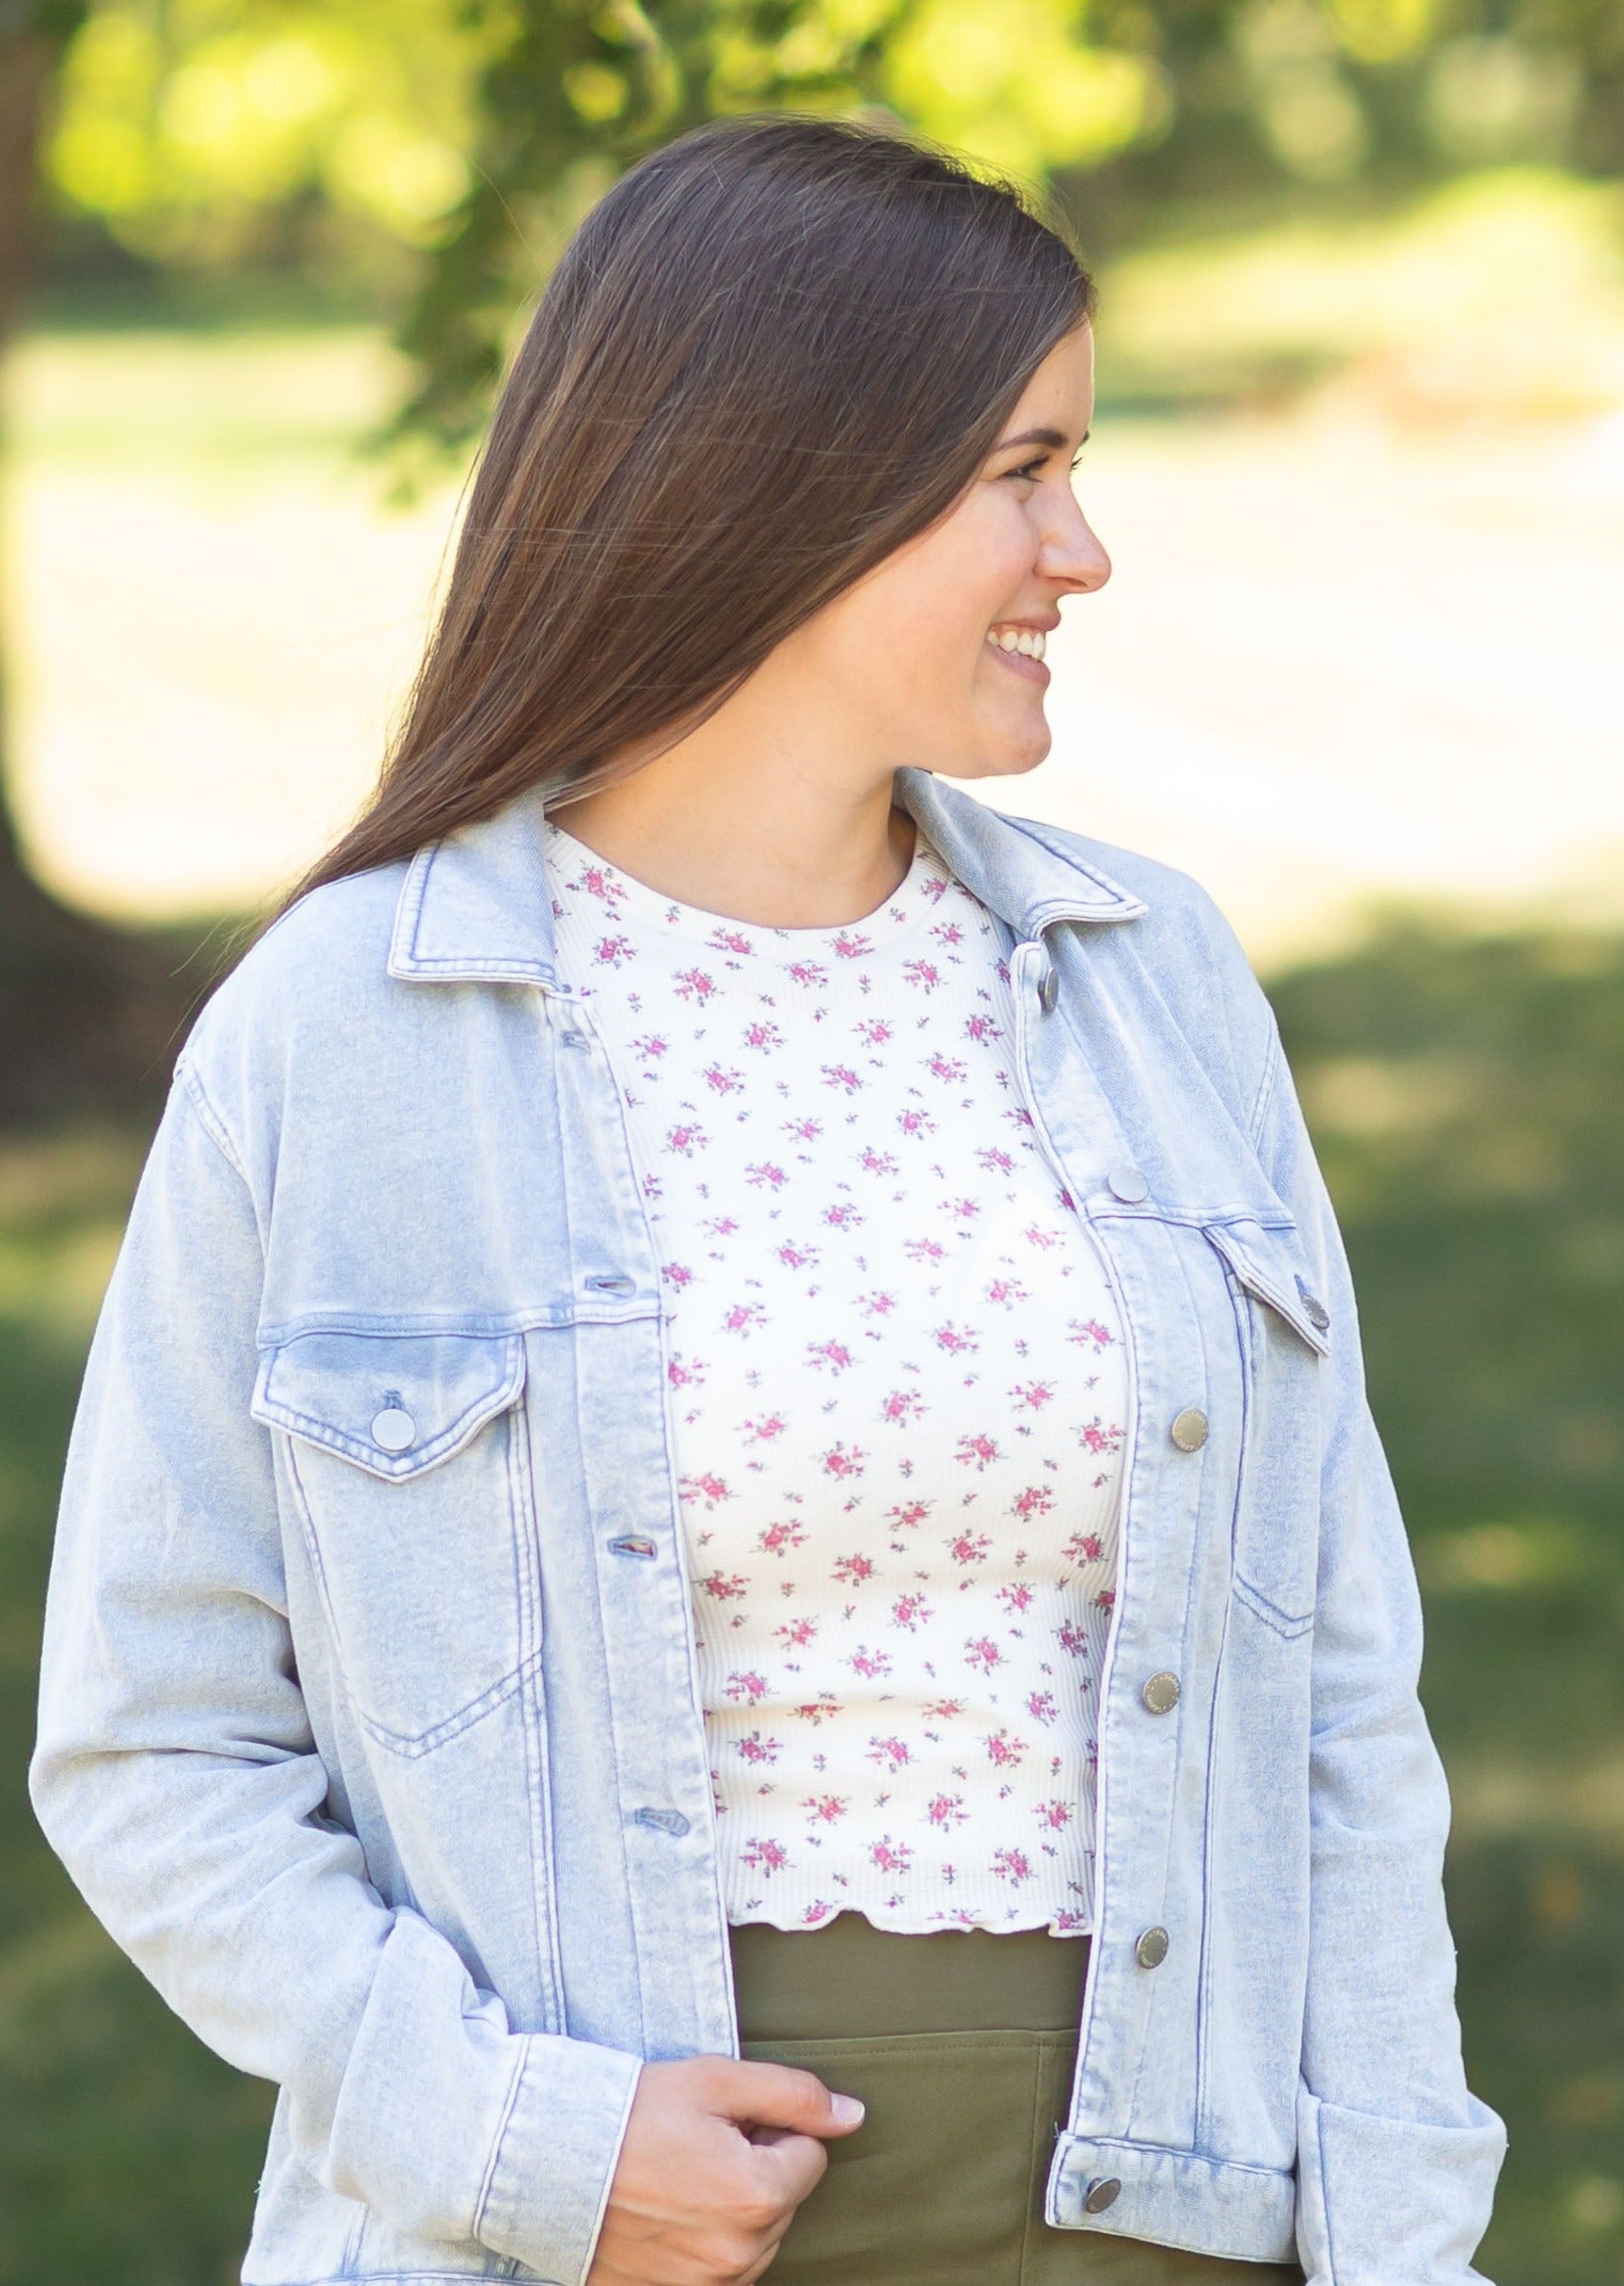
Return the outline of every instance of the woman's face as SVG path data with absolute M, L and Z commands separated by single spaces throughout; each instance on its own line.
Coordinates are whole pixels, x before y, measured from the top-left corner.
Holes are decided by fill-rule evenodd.
M 964 779 L 1021 773 L 1043 761 L 1052 741 L 1043 704 L 1050 674 L 1040 656 L 1043 636 L 1058 624 L 1060 599 L 1104 586 L 1111 567 L 1072 492 L 1072 469 L 1093 416 L 1093 335 L 1086 325 L 1062 341 L 1037 369 L 974 481 L 946 515 L 808 621 L 784 647 L 851 726 L 855 743 L 891 767 L 902 761 Z

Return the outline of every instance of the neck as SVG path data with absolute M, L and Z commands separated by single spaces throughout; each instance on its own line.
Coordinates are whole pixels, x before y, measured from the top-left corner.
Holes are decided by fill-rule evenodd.
M 894 803 L 892 770 L 833 765 L 800 738 L 755 724 L 745 737 L 724 709 L 706 724 L 632 774 L 548 812 L 559 825 L 619 869 L 671 898 L 746 923 L 772 927 L 835 927 L 860 920 L 884 902 L 905 876 L 916 846 L 914 820 Z

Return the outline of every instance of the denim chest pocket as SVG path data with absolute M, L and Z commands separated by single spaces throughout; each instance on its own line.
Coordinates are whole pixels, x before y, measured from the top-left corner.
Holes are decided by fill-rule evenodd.
M 517 1408 L 525 1383 L 522 1336 L 343 1330 L 299 1332 L 263 1352 L 251 1406 L 254 1418 L 284 1435 L 283 1458 L 351 1699 L 371 1737 L 398 1755 L 426 1754 L 476 1721 L 517 1688 L 525 1656 L 524 1542 L 527 1475 Z
M 1290 1640 L 1306 1634 L 1314 1622 L 1322 1454 L 1322 1360 L 1331 1352 L 1331 1316 L 1315 1292 L 1296 1229 L 1244 1218 L 1205 1226 L 1205 1236 L 1225 1265 L 1234 1302 L 1242 1366 L 1245 1413 L 1234 1532 L 1234 1580 L 1236 1596 L 1276 1635 Z

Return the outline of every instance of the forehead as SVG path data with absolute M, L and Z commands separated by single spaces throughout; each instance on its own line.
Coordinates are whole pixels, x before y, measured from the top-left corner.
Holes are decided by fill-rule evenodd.
M 1080 439 L 1092 417 L 1094 393 L 1094 347 L 1092 328 L 1085 325 L 1061 340 L 1033 373 L 1005 427 L 1006 435 L 1042 427 Z

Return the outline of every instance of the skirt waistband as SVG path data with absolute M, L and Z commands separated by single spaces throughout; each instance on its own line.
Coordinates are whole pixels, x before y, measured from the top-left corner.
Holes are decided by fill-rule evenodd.
M 745 2040 L 828 2039 L 990 2031 L 1077 2032 L 1090 1945 L 1087 1937 L 1058 1937 L 1043 1929 L 1003 1934 L 980 1929 L 916 1935 L 878 1930 L 859 1913 L 842 1912 L 816 1930 L 785 1931 L 767 1924 L 742 1924 L 729 1929 L 741 2037 Z

